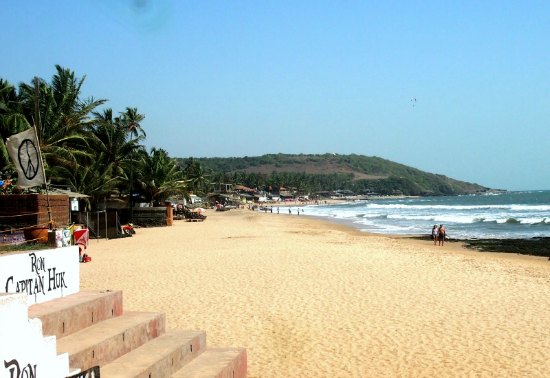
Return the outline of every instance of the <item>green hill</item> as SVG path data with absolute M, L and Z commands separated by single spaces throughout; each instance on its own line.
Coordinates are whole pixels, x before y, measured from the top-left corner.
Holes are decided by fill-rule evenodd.
M 275 187 L 291 187 L 304 194 L 309 194 L 320 191 L 349 190 L 357 194 L 376 193 L 386 195 L 392 194 L 415 195 L 446 195 L 469 194 L 484 192 L 491 189 L 479 185 L 452 179 L 443 175 L 429 173 L 401 164 L 377 157 L 372 156 L 327 154 L 318 155 L 269 154 L 257 157 L 195 158 L 203 168 L 212 172 L 212 178 L 218 182 L 226 182 L 259 188 L 270 186 Z M 184 166 L 185 161 L 178 158 L 180 165 Z

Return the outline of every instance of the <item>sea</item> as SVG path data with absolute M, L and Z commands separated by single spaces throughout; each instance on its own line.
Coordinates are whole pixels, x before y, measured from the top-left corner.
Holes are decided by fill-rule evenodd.
M 433 225 L 444 224 L 449 238 L 461 240 L 470 239 L 527 239 L 539 237 L 550 237 L 550 190 L 545 191 L 513 191 L 472 195 L 402 198 L 385 198 L 370 200 L 351 201 L 328 205 L 321 204 L 305 206 L 301 210 L 303 215 L 319 217 L 345 223 L 364 231 L 372 233 L 414 236 L 430 235 Z

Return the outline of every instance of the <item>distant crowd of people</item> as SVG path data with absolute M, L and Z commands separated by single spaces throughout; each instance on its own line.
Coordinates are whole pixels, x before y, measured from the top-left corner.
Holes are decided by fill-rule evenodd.
M 443 246 L 445 241 L 446 233 L 446 229 L 443 224 L 438 225 L 440 226 L 435 225 L 433 226 L 432 231 L 432 238 L 434 241 L 434 245 L 438 245 Z
M 256 210 L 263 211 L 266 213 L 271 212 L 269 213 L 274 213 L 274 207 L 272 206 L 261 206 L 253 204 L 249 204 L 247 209 L 254 211 Z M 300 213 L 304 213 L 305 211 L 304 209 L 296 208 L 296 214 L 300 216 Z M 276 213 L 279 214 L 281 209 L 277 206 L 275 209 Z M 289 207 L 288 210 L 288 214 L 291 215 L 292 213 L 292 209 L 294 208 Z

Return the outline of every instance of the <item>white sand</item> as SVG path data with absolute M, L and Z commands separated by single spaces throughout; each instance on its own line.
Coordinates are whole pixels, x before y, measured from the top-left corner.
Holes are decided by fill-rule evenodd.
M 88 252 L 94 260 L 81 266 L 81 289 L 123 289 L 125 310 L 161 311 L 166 313 L 168 328 L 205 329 L 209 346 L 236 346 L 248 348 L 248 377 L 546 377 L 550 376 L 550 262 L 541 258 L 467 251 L 455 244 L 436 247 L 430 242 L 370 235 L 302 216 L 256 213 L 246 210 L 232 210 L 227 212 L 207 212 L 208 219 L 201 223 L 178 221 L 171 227 L 139 229 L 134 237 L 104 241 L 91 240 Z

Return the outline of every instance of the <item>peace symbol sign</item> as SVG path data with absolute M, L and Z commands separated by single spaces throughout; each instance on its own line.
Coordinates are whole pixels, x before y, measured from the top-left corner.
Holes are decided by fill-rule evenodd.
M 39 167 L 39 157 L 38 150 L 33 141 L 29 139 L 24 139 L 20 144 L 18 151 L 18 161 L 21 168 L 27 180 L 31 180 L 35 178 L 38 173 Z

